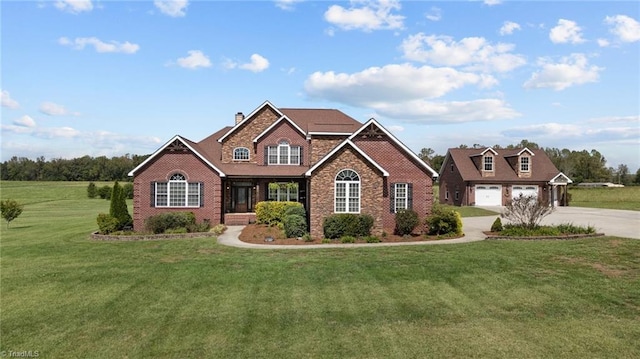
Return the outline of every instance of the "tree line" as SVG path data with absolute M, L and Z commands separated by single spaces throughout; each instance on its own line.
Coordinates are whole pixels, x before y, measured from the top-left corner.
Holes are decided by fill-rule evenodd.
M 574 150 L 553 148 L 548 147 L 544 148 L 535 143 L 524 139 L 520 143 L 503 147 L 499 145 L 490 146 L 495 149 L 510 149 L 517 148 L 542 149 L 558 169 L 574 181 L 575 184 L 585 182 L 609 182 L 627 185 L 640 184 L 640 167 L 634 175 L 629 172 L 629 167 L 625 164 L 620 164 L 617 168 L 607 167 L 606 160 L 604 156 L 595 149 L 578 151 Z M 433 169 L 439 172 L 446 155 L 438 154 L 431 148 L 423 148 L 418 155 L 421 159 L 430 164 Z M 457 148 L 484 148 L 489 146 L 478 144 L 468 146 L 463 144 Z
M 0 180 L 20 181 L 129 181 L 128 173 L 146 159 L 149 155 L 126 155 L 108 158 L 104 156 L 96 157 L 85 156 L 72 159 L 64 159 L 58 158 L 46 161 L 44 157 L 39 157 L 35 160 L 24 157 L 13 156 L 10 160 L 0 163 Z

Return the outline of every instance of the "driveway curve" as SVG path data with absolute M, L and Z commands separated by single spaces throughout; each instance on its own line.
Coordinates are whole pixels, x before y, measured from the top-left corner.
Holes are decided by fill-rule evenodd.
M 640 211 L 617 210 L 577 207 L 558 207 L 548 216 L 543 219 L 542 224 L 555 224 L 570 223 L 576 225 L 594 227 L 598 233 L 603 233 L 608 236 L 614 236 L 635 239 L 640 239 Z M 500 214 L 478 217 L 463 217 L 463 229 L 465 236 L 461 238 L 433 241 L 407 242 L 381 243 L 351 244 L 341 244 L 279 245 L 246 243 L 239 240 L 239 234 L 245 226 L 230 226 L 217 240 L 219 244 L 242 248 L 267 249 L 302 249 L 325 248 L 351 248 L 417 245 L 437 245 L 467 243 L 484 240 L 485 236 L 482 232 L 489 230 L 494 220 Z M 482 207 L 496 212 L 501 212 L 501 207 Z

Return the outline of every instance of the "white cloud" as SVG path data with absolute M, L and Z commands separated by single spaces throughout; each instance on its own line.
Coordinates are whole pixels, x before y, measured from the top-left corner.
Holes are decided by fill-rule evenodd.
M 605 23 L 612 26 L 610 32 L 615 35 L 623 42 L 635 42 L 640 41 L 640 23 L 634 19 L 628 16 L 624 15 L 618 15 L 614 16 L 607 16 L 605 19 Z
M 13 121 L 14 125 L 19 126 L 30 128 L 36 127 L 36 123 L 34 119 L 27 115 L 25 115 L 25 116 Z
M 398 0 L 365 1 L 359 0 L 351 0 L 351 7 L 348 9 L 338 5 L 333 5 L 325 12 L 324 17 L 326 21 L 344 30 L 361 30 L 367 32 L 374 30 L 391 29 L 403 29 L 403 24 L 404 16 L 392 14 L 393 10 L 400 10 L 401 6 Z
M 265 70 L 269 67 L 269 61 L 265 58 L 262 56 L 258 54 L 255 54 L 251 55 L 251 62 L 240 65 L 239 68 L 251 71 L 255 73 L 264 71 Z
M 621 123 L 619 122 L 625 123 L 627 122 L 640 124 L 640 116 L 638 115 L 633 115 L 631 116 L 611 116 L 607 117 L 593 118 L 586 121 L 589 123 Z
M 583 84 L 591 82 L 597 82 L 599 78 L 599 73 L 604 69 L 593 65 L 589 66 L 587 57 L 583 54 L 576 53 L 567 57 L 563 57 L 557 64 L 546 58 L 539 59 L 539 64 L 542 70 L 533 73 L 529 80 L 524 83 L 524 88 L 551 88 L 557 91 L 563 90 L 569 87 Z
M 9 92 L 3 89 L 0 93 L 0 98 L 1 106 L 4 107 L 11 109 L 17 109 L 21 106 L 19 104 L 16 100 L 12 99 Z
M 39 110 L 40 112 L 50 116 L 51 116 L 80 115 L 77 113 L 73 113 L 67 110 L 64 106 L 51 102 L 45 102 L 40 105 Z
M 171 17 L 184 17 L 186 14 L 186 9 L 189 4 L 189 0 L 154 0 L 154 4 L 162 13 Z
M 88 12 L 93 9 L 93 5 L 91 0 L 59 0 L 54 3 L 54 5 L 57 9 L 74 14 L 78 14 L 82 12 Z
M 640 135 L 640 127 L 636 126 L 604 127 L 598 127 L 586 122 L 578 124 L 566 124 L 552 122 L 519 127 L 508 129 L 502 132 L 506 136 L 522 136 L 523 132 L 527 134 L 529 140 L 543 140 L 548 143 L 559 140 L 563 143 L 561 146 L 566 146 L 570 143 L 576 143 L 582 145 L 587 142 L 593 144 L 611 142 L 620 145 L 624 143 L 628 143 L 637 145 L 637 139 Z
M 582 29 L 578 26 L 576 22 L 569 20 L 563 19 L 559 19 L 557 25 L 550 30 L 549 37 L 553 43 L 570 43 L 574 44 L 581 43 L 585 41 L 582 37 Z
M 435 123 L 460 123 L 478 121 L 489 121 L 498 120 L 511 119 L 521 116 L 518 112 L 509 107 L 509 105 L 502 100 L 498 99 L 479 99 L 470 101 L 459 101 L 441 102 L 418 100 L 380 104 L 373 107 L 379 114 L 387 117 L 400 119 L 410 122 Z
M 465 70 L 475 70 L 503 72 L 507 72 L 525 64 L 526 60 L 522 55 L 512 54 L 515 45 L 502 43 L 492 44 L 482 37 L 468 37 L 457 42 L 448 36 L 426 35 L 422 33 L 410 36 L 402 42 L 400 47 L 404 54 L 404 58 L 414 61 L 424 62 L 436 65 L 453 66 L 465 66 Z
M 607 39 L 598 38 L 600 39 L 597 39 L 597 42 L 600 47 L 607 47 L 611 44 L 610 43 Z
M 521 26 L 517 23 L 510 21 L 505 21 L 499 31 L 500 35 L 508 35 L 512 34 L 515 30 L 521 30 Z
M 498 5 L 502 3 L 502 0 L 485 0 L 482 2 L 486 5 L 491 6 Z
M 434 68 L 429 66 L 415 67 L 410 64 L 393 64 L 382 67 L 372 67 L 353 74 L 329 72 L 316 72 L 309 76 L 305 83 L 305 90 L 309 96 L 366 107 L 381 103 L 440 97 L 451 91 L 470 85 L 476 85 L 480 87 L 488 87 L 497 83 L 493 77 L 466 72 L 461 72 L 451 68 Z
M 183 58 L 178 58 L 177 62 L 180 67 L 191 69 L 196 69 L 202 67 L 210 67 L 212 64 L 208 57 L 198 50 L 192 50 L 188 52 L 188 56 Z
M 65 37 L 62 37 L 57 40 L 60 45 L 72 47 L 75 49 L 80 50 L 89 45 L 93 46 L 97 53 L 122 53 L 131 54 L 135 53 L 140 49 L 139 45 L 128 42 L 121 43 L 117 41 L 111 41 L 106 43 L 95 37 L 83 38 L 77 38 L 73 41 Z
M 296 4 L 302 1 L 303 0 L 275 0 L 275 5 L 279 8 L 283 10 L 290 11 L 294 10 Z
M 404 131 L 404 127 L 399 125 L 389 125 L 391 126 L 387 126 L 386 128 L 393 133 L 399 133 Z
M 440 21 L 442 18 L 442 11 L 440 8 L 436 7 L 431 7 L 430 12 L 425 15 L 426 18 L 431 21 Z
M 29 119 L 23 119 L 14 121 L 14 125 L 2 125 L 1 129 L 4 132 L 16 134 L 22 134 L 44 139 L 58 139 L 56 138 L 68 139 L 77 137 L 82 133 L 81 132 L 70 127 L 39 127 L 35 125 L 35 121 L 33 121 L 33 126 L 28 126 L 25 124 L 29 124 Z

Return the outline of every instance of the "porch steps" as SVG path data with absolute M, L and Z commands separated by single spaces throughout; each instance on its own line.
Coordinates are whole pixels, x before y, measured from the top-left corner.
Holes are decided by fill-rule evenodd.
M 228 213 L 224 215 L 224 225 L 246 225 L 251 223 L 255 223 L 256 219 L 256 213 Z

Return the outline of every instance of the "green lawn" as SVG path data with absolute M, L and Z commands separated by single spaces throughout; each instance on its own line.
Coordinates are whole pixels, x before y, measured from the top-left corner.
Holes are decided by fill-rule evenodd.
M 38 183 L 2 182 L 1 196 L 27 203 L 23 214 L 7 228 L 3 223 L 0 233 L 0 351 L 38 351 L 41 358 L 192 358 L 196 357 L 253 358 L 625 358 L 640 357 L 640 241 L 609 237 L 568 241 L 485 241 L 458 245 L 306 250 L 245 250 L 217 245 L 214 238 L 140 242 L 95 242 L 88 239 L 88 233 L 96 229 L 95 216 L 108 210 L 108 201 L 86 199 L 86 183 Z
M 623 188 L 583 188 L 571 187 L 569 191 L 571 198 L 570 206 L 583 207 L 617 209 L 631 210 L 640 211 L 640 186 L 628 186 Z

